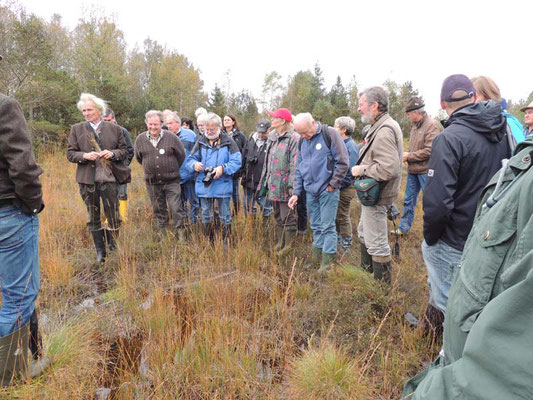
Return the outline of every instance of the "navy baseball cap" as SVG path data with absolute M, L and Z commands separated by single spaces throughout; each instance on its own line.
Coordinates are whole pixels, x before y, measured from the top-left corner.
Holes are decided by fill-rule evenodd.
M 471 80 L 465 75 L 461 74 L 456 74 L 448 77 L 444 80 L 441 91 L 441 101 L 452 102 L 460 101 L 465 100 L 469 98 L 473 98 L 476 93 L 476 91 Z M 467 94 L 459 98 L 452 98 L 453 94 L 458 91 L 465 91 Z

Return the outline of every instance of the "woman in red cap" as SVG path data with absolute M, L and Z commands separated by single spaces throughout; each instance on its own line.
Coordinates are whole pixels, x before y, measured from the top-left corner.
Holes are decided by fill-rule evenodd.
M 276 237 L 277 241 L 275 249 L 280 255 L 285 254 L 290 250 L 296 233 L 297 223 L 295 212 L 288 207 L 288 201 L 292 194 L 293 184 L 297 166 L 297 157 L 299 134 L 294 131 L 292 124 L 292 114 L 287 108 L 280 108 L 272 112 L 268 112 L 271 117 L 271 125 L 272 129 L 269 135 L 267 153 L 259 188 L 262 194 L 268 190 L 268 197 L 273 206 L 276 223 Z

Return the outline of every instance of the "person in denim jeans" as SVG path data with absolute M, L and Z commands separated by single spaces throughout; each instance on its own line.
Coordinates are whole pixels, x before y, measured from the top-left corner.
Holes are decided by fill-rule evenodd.
M 340 133 L 334 129 L 323 125 L 315 121 L 310 113 L 297 114 L 294 120 L 295 131 L 299 133 L 302 139 L 298 153 L 298 166 L 296 172 L 293 195 L 289 200 L 289 207 L 293 208 L 297 204 L 303 188 L 306 192 L 306 198 L 311 228 L 313 232 L 313 260 L 315 264 L 321 261 L 319 272 L 325 271 L 331 267 L 337 249 L 336 216 L 340 193 L 339 189 L 348 171 L 349 165 L 349 159 L 346 147 Z
M 10 383 L 13 377 L 24 377 L 28 366 L 26 355 L 29 347 L 28 334 L 36 340 L 37 316 L 35 308 L 35 302 L 40 286 L 38 239 L 39 222 L 37 215 L 44 208 L 41 184 L 39 178 L 43 171 L 37 164 L 32 149 L 30 134 L 20 106 L 15 100 L 0 93 L 0 284 L 2 296 L 2 302 L 0 310 L 0 383 L 4 386 Z M 21 342 L 23 351 L 19 351 L 20 338 L 27 338 Z M 31 325 L 35 318 L 35 331 Z
M 420 190 L 424 191 L 433 140 L 442 129 L 440 123 L 427 115 L 425 111 L 425 106 L 421 99 L 417 97 L 413 97 L 408 102 L 405 110 L 407 118 L 413 125 L 410 134 L 409 146 L 408 151 L 403 153 L 402 157 L 402 161 L 407 164 L 408 175 L 405 193 L 403 214 L 400 221 L 399 227 L 396 232 L 394 230 L 390 233 L 397 233 L 401 235 L 409 233 L 413 222 L 418 195 Z

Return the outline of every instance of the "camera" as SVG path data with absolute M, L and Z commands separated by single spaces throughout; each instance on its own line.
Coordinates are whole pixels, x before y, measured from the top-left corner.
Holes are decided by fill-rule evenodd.
M 211 184 L 214 178 L 215 174 L 215 168 L 213 167 L 206 167 L 204 171 L 205 175 L 203 179 L 202 180 L 203 184 L 207 187 Z
M 251 164 L 255 164 L 259 161 L 258 160 L 257 156 L 255 156 L 247 158 L 247 163 Z

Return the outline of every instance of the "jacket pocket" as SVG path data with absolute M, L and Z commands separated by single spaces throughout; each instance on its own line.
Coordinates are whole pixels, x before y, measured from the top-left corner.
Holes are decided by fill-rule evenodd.
M 477 226 L 471 233 L 463 254 L 463 264 L 460 269 L 458 278 L 450 293 L 450 302 L 448 310 L 453 309 L 453 316 L 463 332 L 469 332 L 481 311 L 493 296 L 494 286 L 503 266 L 512 241 L 516 234 L 517 226 L 517 202 L 508 202 L 500 205 L 499 209 L 490 210 L 478 220 Z

